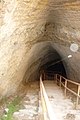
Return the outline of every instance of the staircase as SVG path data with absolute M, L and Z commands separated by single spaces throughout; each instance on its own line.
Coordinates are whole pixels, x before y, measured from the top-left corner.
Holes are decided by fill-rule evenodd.
M 63 90 L 57 85 L 55 81 L 51 81 L 47 80 L 43 82 L 44 86 L 50 102 L 51 106 L 54 111 L 54 114 L 57 120 L 76 120 L 74 119 L 79 120 L 80 119 L 79 116 L 80 116 L 78 112 L 74 110 L 74 105 L 71 100 L 71 99 L 66 98 L 65 100 L 65 98 Z
M 46 75 L 44 75 L 43 76 L 45 76 L 45 78 L 42 77 L 42 76 L 41 74 L 40 81 L 40 85 L 41 97 L 43 112 L 42 110 L 43 116 L 43 120 L 80 120 L 80 84 L 76 82 L 74 82 L 63 77 L 63 76 L 56 74 L 54 75 L 54 80 L 47 80 L 45 79 L 46 77 Z M 67 97 L 67 92 L 68 92 L 74 95 L 76 99 L 75 104 L 73 102 L 71 97 L 71 99 Z M 73 85 L 78 86 L 76 87 L 72 87 Z M 68 95 L 70 95 L 69 93 Z
M 14 120 L 80 120 L 80 111 L 79 106 L 80 106 L 79 102 L 80 94 L 80 84 L 67 79 L 60 75 L 56 74 L 52 77 L 55 79 L 47 80 L 44 77 L 47 75 L 40 76 L 40 86 L 38 81 L 32 82 L 31 82 L 27 92 L 26 95 L 23 100 L 23 104 L 22 108 L 18 111 L 16 111 L 13 115 Z M 71 93 L 75 96 L 76 100 L 76 103 L 72 102 L 72 99 L 67 97 L 67 93 L 69 92 Z M 76 84 L 74 85 L 78 86 L 76 91 L 70 89 L 69 82 L 71 86 L 71 84 Z
M 16 120 L 38 120 L 38 116 L 39 106 L 39 101 L 38 103 L 39 99 L 39 82 L 37 81 L 33 82 L 30 82 L 26 95 L 23 99 L 22 106 L 22 108 L 18 111 L 13 114 L 13 119 Z

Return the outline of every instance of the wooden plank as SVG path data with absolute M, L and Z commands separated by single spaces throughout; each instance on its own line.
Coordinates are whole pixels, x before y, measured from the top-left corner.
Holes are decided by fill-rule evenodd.
M 43 89 L 39 91 L 42 91 L 42 96 L 41 94 L 42 98 L 45 98 L 41 100 L 45 102 L 43 102 L 44 106 L 44 112 L 43 110 L 44 114 L 44 120 L 47 120 L 47 117 L 49 117 L 49 120 L 57 120 L 54 113 L 52 108 L 48 97 L 46 92 L 45 88 L 41 79 L 41 76 L 40 79 L 40 89 Z
M 77 96 L 76 106 L 77 106 L 79 101 L 80 95 L 80 83 L 79 83 L 69 80 L 58 74 L 55 74 L 56 82 L 56 83 L 60 85 L 61 88 L 61 84 L 65 89 L 64 94 L 65 92 L 65 96 L 66 98 L 66 94 L 67 90 L 76 96 Z M 72 90 L 71 89 L 67 87 L 67 84 L 68 82 L 78 86 L 78 90 L 77 93 Z M 45 91 L 44 89 L 43 82 L 41 82 L 43 91 Z M 63 84 L 62 79 L 66 80 L 65 81 L 65 84 Z M 42 77 L 41 78 L 42 80 Z M 45 92 L 43 92 L 43 93 L 44 93 Z
M 61 88 L 61 83 L 62 77 L 60 75 L 60 86 Z
M 73 91 L 67 87 L 66 88 L 67 90 L 72 93 L 76 96 L 78 96 L 80 99 L 80 95 L 78 95 Z M 65 87 L 65 86 L 61 81 L 62 86 Z
M 80 84 L 70 80 L 67 80 L 67 81 L 76 85 L 80 85 Z
M 57 82 L 57 73 L 56 75 L 56 84 Z
M 67 86 L 67 80 L 65 80 L 65 90 L 64 94 L 65 92 L 65 96 L 66 98 Z
M 61 81 L 62 86 L 65 87 L 65 86 Z
M 80 96 L 78 95 L 73 91 L 68 88 L 66 88 L 67 90 L 74 94 L 74 95 L 79 97 L 80 99 Z
M 79 96 L 80 90 L 80 86 L 78 86 L 77 96 L 78 94 L 77 98 L 76 105 L 77 108 L 79 101 Z
M 77 85 L 80 85 L 80 83 L 72 81 L 72 80 L 67 79 L 68 82 L 70 82 Z M 58 74 L 60 76 L 64 79 L 66 80 L 66 78 L 65 78 L 62 76 Z
M 60 76 L 64 79 L 67 79 L 61 75 L 57 74 Z
M 62 86 L 65 87 L 65 96 L 66 94 L 66 89 L 75 95 L 79 97 L 80 97 L 79 95 L 80 93 L 80 87 L 78 89 L 78 94 L 75 93 L 75 92 L 70 89 L 66 87 L 66 83 L 68 82 L 75 84 L 76 85 L 80 86 L 80 85 L 80 84 L 73 81 L 67 79 L 60 75 L 58 75 L 62 77 L 61 78 L 65 79 L 65 86 L 61 81 Z M 66 81 L 67 81 L 67 82 L 66 82 Z

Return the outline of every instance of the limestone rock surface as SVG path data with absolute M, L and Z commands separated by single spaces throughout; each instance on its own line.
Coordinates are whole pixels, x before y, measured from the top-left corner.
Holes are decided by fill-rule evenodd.
M 52 60 L 56 61 L 57 57 L 57 53 L 63 58 L 71 54 L 74 56 L 70 59 L 65 59 L 63 62 L 66 70 L 67 76 L 70 79 L 80 82 L 80 50 L 74 53 L 70 50 L 70 45 L 73 43 L 77 43 L 79 47 L 80 45 L 80 1 L 78 0 L 27 0 L 1 0 L 0 3 L 0 96 L 4 96 L 6 95 L 8 96 L 16 92 L 20 84 L 27 83 L 27 81 L 35 80 L 39 80 L 39 71 L 41 66 Z

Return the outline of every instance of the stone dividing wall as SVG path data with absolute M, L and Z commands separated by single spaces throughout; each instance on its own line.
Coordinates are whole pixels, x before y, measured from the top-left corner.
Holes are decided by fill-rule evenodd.
M 49 53 L 50 47 L 54 49 L 60 54 L 62 58 L 69 54 L 73 54 L 74 56 L 71 60 L 67 60 L 64 62 L 65 68 L 66 66 L 67 76 L 71 79 L 76 80 L 76 78 L 79 82 L 80 78 L 79 74 L 80 68 L 79 64 L 80 60 L 80 56 L 79 51 L 76 53 L 72 53 L 69 48 L 69 47 L 72 42 L 77 42 L 80 46 L 80 26 L 79 28 L 80 22 L 80 2 L 77 0 L 75 3 L 75 0 L 69 1 L 71 0 L 49 0 L 51 1 L 45 0 L 1 0 L 0 5 L 0 96 L 4 96 L 6 95 L 8 96 L 16 92 L 21 83 L 25 80 L 27 82 L 28 80 L 32 80 L 34 76 L 35 81 L 38 77 L 38 72 L 40 68 L 40 66 L 51 60 L 53 57 L 49 59 Z M 54 59 L 56 59 L 56 55 L 54 53 Z M 45 60 L 44 58 L 45 55 Z

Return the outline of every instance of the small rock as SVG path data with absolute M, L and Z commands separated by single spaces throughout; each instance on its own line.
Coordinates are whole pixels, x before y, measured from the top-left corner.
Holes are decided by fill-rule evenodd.
M 8 113 L 9 109 L 7 108 L 3 111 L 6 113 Z
M 75 115 L 73 114 L 68 113 L 66 116 L 66 119 L 64 120 L 75 120 Z
M 14 115 L 19 115 L 19 112 L 14 112 L 13 116 Z
M 25 115 L 23 114 L 19 114 L 19 116 L 23 117 Z
M 3 115 L 6 117 L 7 117 L 7 115 Z

